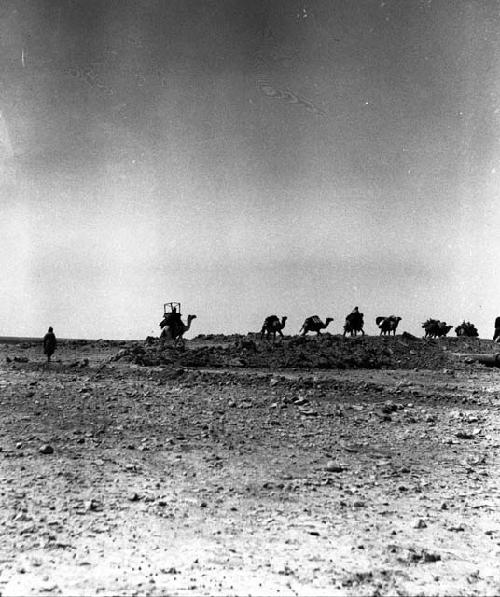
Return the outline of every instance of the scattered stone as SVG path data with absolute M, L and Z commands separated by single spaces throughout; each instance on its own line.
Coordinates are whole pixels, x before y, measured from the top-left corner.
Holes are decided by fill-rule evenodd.
M 394 412 L 398 410 L 398 405 L 391 401 L 386 401 L 388 402 L 385 402 L 381 409 L 383 414 L 389 414 Z
M 427 523 L 422 519 L 417 519 L 413 524 L 413 528 L 418 529 L 422 529 L 427 528 Z
M 21 357 L 15 356 L 14 359 L 15 362 L 21 363 L 25 363 L 29 362 L 29 359 L 26 357 Z
M 297 406 L 302 406 L 308 403 L 309 401 L 304 397 L 300 397 L 293 400 L 293 403 Z
M 96 512 L 104 510 L 103 509 L 103 503 L 99 500 L 93 498 L 84 502 L 85 511 L 92 511 Z
M 308 416 L 316 416 L 318 415 L 317 411 L 316 411 L 312 409 L 300 408 L 299 406 L 299 411 L 301 415 Z
M 329 461 L 325 466 L 325 470 L 328 472 L 338 473 L 342 472 L 347 469 L 346 468 L 345 466 L 337 463 L 333 461 Z
M 53 454 L 54 452 L 54 451 L 53 447 L 48 444 L 45 444 L 39 448 L 39 452 L 42 454 Z
M 424 549 L 423 551 L 422 549 L 422 559 L 424 563 L 433 563 L 441 560 L 441 556 L 440 555 L 436 553 L 430 552 Z
M 449 531 L 454 532 L 463 532 L 465 531 L 465 527 L 461 524 L 457 524 L 459 525 L 455 525 L 448 528 Z
M 474 438 L 474 434 L 466 431 L 460 430 L 462 431 L 458 431 L 455 435 L 458 439 L 472 439 Z
M 439 554 L 423 549 L 419 551 L 415 551 L 414 549 L 410 549 L 408 553 L 408 561 L 414 563 L 433 563 L 437 562 L 441 560 L 441 556 Z

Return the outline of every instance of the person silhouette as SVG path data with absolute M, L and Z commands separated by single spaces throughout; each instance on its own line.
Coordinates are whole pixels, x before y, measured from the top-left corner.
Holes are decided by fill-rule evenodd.
M 44 352 L 47 356 L 47 362 L 50 363 L 51 356 L 53 355 L 56 349 L 57 345 L 57 340 L 52 327 L 49 327 L 47 333 L 44 337 L 43 342 L 43 348 Z

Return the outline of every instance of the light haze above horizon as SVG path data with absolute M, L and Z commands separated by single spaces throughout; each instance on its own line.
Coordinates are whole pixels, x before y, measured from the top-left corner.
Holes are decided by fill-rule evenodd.
M 455 326 L 467 319 L 477 325 L 481 337 L 492 337 L 494 317 L 500 315 L 499 236 L 500 2 L 496 0 L 307 0 L 140 0 L 11 0 L 0 7 L 1 88 L 0 101 L 0 336 L 42 336 L 50 325 L 59 337 L 132 339 L 158 333 L 164 301 L 182 301 L 184 315 L 198 315 L 188 335 L 258 331 L 267 314 L 288 315 L 285 334 L 297 333 L 306 316 L 335 317 L 328 331 L 340 334 L 345 316 L 356 304 L 365 315 L 367 333 L 377 334 L 376 315 L 401 315 L 400 329 L 422 336 L 421 322 L 432 316 Z

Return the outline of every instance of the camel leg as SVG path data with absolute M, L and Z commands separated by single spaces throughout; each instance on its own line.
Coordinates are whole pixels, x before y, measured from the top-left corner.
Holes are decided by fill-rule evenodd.
M 160 350 L 162 350 L 165 348 L 165 344 L 170 341 L 173 341 L 172 335 L 169 328 L 168 327 L 164 327 L 160 335 Z

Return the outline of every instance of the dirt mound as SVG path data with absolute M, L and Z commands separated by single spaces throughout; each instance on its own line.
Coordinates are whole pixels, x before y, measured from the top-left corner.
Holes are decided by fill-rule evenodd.
M 461 363 L 455 354 L 464 353 L 496 352 L 499 347 L 490 341 L 466 338 L 445 338 L 437 340 L 423 340 L 407 334 L 394 338 L 374 337 L 361 337 L 350 339 L 326 334 L 320 337 L 288 337 L 283 341 L 275 344 L 259 341 L 253 336 L 217 336 L 214 343 L 208 342 L 206 337 L 188 342 L 186 348 L 170 348 L 160 351 L 158 345 L 149 339 L 146 345 L 139 344 L 131 345 L 121 350 L 114 356 L 113 361 L 126 360 L 142 366 L 162 366 L 208 368 L 254 368 L 347 369 L 354 368 L 377 369 L 383 368 L 404 369 L 422 368 L 437 369 Z

